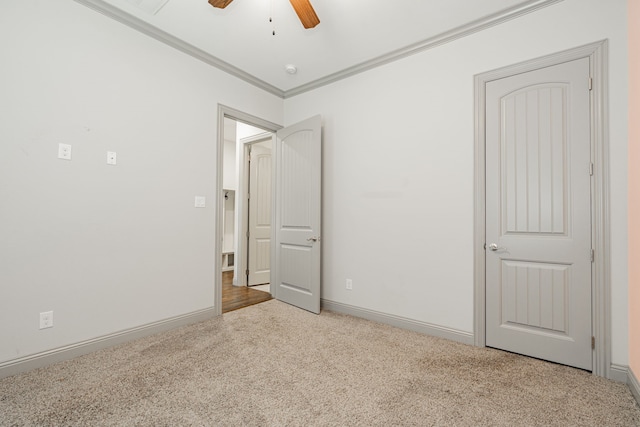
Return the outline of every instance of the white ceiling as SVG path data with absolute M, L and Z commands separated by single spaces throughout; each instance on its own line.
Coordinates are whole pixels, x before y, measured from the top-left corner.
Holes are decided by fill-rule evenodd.
M 138 7 L 142 0 L 76 0 L 186 51 L 196 51 L 195 55 L 273 92 L 284 96 L 396 58 L 501 21 L 533 11 L 562 0 L 310 0 L 321 22 L 315 29 L 304 30 L 288 0 L 235 0 L 225 9 L 215 9 L 205 0 L 171 0 L 154 15 Z M 294 64 L 299 71 L 292 76 L 285 71 L 286 64 Z

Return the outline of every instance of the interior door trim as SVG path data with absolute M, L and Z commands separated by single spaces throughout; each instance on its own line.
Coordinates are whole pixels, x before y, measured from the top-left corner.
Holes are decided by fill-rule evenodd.
M 595 258 L 592 264 L 592 330 L 595 337 L 595 349 L 593 353 L 593 374 L 612 379 L 611 350 L 611 301 L 610 278 L 610 256 L 609 175 L 608 102 L 608 41 L 604 40 L 583 46 L 476 75 L 474 83 L 475 135 L 474 174 L 474 345 L 481 347 L 486 347 L 485 312 L 486 295 L 485 282 L 485 224 L 486 220 L 485 189 L 485 87 L 488 82 L 510 76 L 582 58 L 589 58 L 592 81 L 590 114 L 591 122 L 591 147 L 594 166 L 591 207 L 592 215 L 592 246 L 595 251 Z
M 222 223 L 224 204 L 222 203 L 223 197 L 223 171 L 224 149 L 224 121 L 225 117 L 257 127 L 273 133 L 282 128 L 282 126 L 218 103 L 218 112 L 217 123 L 218 129 L 217 138 L 216 161 L 215 165 L 216 171 L 216 182 L 215 223 L 215 257 L 213 265 L 214 281 L 214 312 L 216 316 L 222 315 L 222 245 L 223 227 Z

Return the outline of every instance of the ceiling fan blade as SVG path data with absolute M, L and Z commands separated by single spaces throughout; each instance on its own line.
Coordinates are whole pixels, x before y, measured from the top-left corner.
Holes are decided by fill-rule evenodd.
M 320 23 L 319 19 L 309 0 L 290 0 L 290 2 L 297 14 L 301 22 L 306 29 L 313 28 Z
M 209 0 L 208 2 L 214 7 L 223 9 L 230 4 L 233 0 Z

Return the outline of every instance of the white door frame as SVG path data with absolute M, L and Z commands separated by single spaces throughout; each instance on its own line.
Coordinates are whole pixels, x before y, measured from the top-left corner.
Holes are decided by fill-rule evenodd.
M 611 351 L 610 243 L 609 188 L 608 94 L 608 42 L 605 40 L 481 74 L 475 76 L 475 173 L 474 196 L 474 342 L 476 346 L 485 347 L 485 315 L 486 291 L 485 284 L 486 276 L 485 225 L 486 221 L 485 188 L 485 87 L 488 82 L 513 75 L 581 58 L 589 58 L 592 82 L 590 114 L 591 122 L 591 146 L 594 169 L 592 180 L 592 247 L 596 253 L 592 265 L 592 329 L 595 339 L 595 349 L 593 353 L 593 374 L 612 379 Z
M 251 145 L 269 139 L 273 139 L 274 133 L 270 132 L 266 132 L 245 138 L 238 142 L 242 145 L 236 150 L 240 157 L 238 164 L 238 190 L 236 196 L 237 203 L 236 216 L 236 224 L 238 224 L 238 237 L 236 245 L 235 266 L 236 275 L 234 278 L 234 285 L 239 286 L 247 286 L 247 275 L 242 273 L 248 269 L 248 247 L 247 240 L 249 207 L 247 201 L 247 196 L 249 189 L 249 171 L 248 164 L 249 158 L 248 153 Z
M 224 205 L 222 202 L 223 198 L 223 171 L 224 149 L 224 121 L 225 117 L 257 127 L 273 133 L 282 128 L 282 126 L 218 103 L 218 117 L 217 124 L 218 128 L 216 158 L 216 176 L 215 229 L 215 249 L 214 270 L 214 311 L 217 316 L 222 315 L 222 248 L 223 226 L 222 222 Z

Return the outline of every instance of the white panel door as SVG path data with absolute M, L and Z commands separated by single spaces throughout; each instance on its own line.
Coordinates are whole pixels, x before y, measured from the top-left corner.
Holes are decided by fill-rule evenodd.
M 591 263 L 591 156 L 590 129 L 589 60 L 585 58 L 488 82 L 486 90 L 486 345 L 588 370 L 592 370 Z
M 317 116 L 278 131 L 275 144 L 276 168 L 274 207 L 274 245 L 275 297 L 280 300 L 315 313 L 320 313 L 321 205 L 321 116 Z
M 268 143 L 262 142 L 251 145 L 249 169 L 249 204 L 248 269 L 248 286 L 270 283 L 271 222 L 271 201 L 272 195 L 271 190 L 272 178 L 271 155 L 270 140 Z

